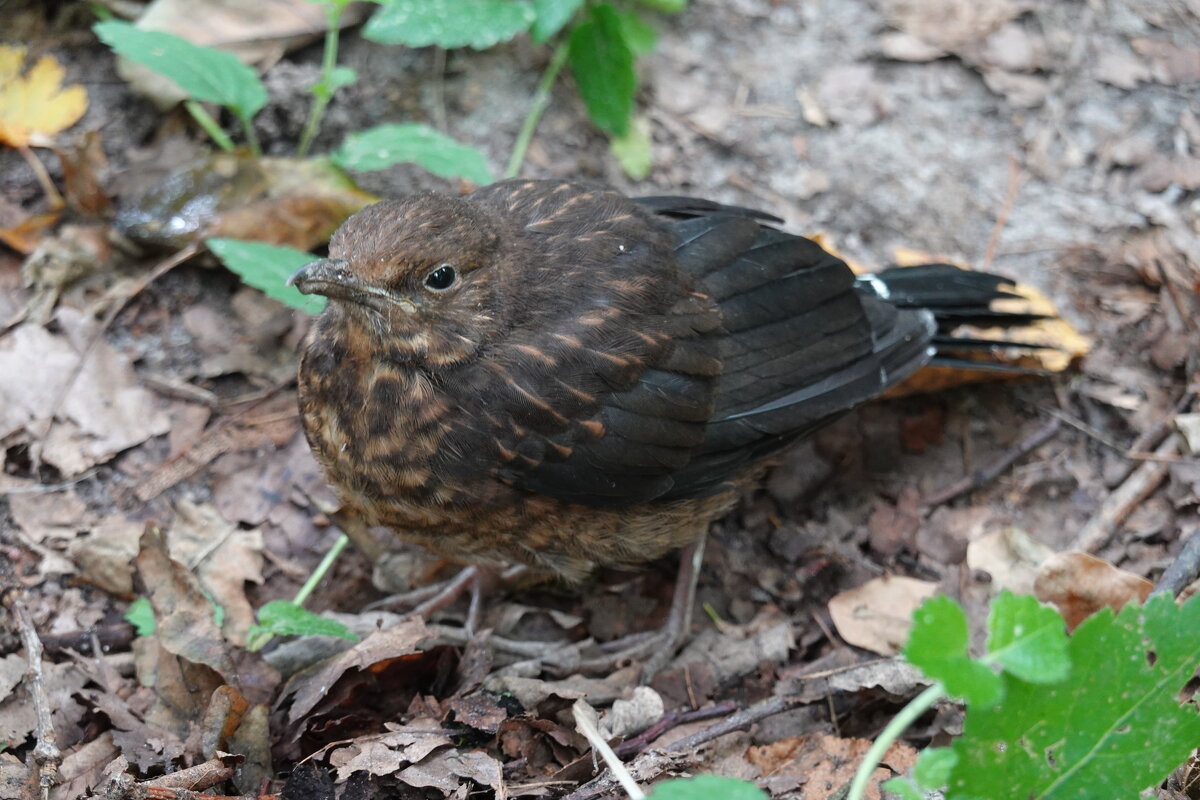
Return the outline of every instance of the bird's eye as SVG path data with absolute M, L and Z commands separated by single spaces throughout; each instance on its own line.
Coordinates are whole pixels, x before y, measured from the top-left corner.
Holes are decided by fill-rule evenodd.
M 424 281 L 425 286 L 430 289 L 436 291 L 443 291 L 448 289 L 455 284 L 457 277 L 455 268 L 449 264 L 442 264 L 427 275 Z

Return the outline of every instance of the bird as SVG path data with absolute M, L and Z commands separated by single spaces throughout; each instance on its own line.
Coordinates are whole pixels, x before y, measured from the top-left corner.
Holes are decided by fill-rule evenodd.
M 976 367 L 993 342 L 953 335 L 958 324 L 1021 325 L 1034 315 L 996 310 L 993 301 L 1016 296 L 1005 278 L 942 263 L 859 275 L 814 240 L 782 230 L 782 220 L 764 212 L 685 196 L 628 197 L 609 186 L 582 181 L 510 179 L 459 196 L 425 193 L 381 201 L 351 215 L 331 237 L 327 256 L 301 267 L 288 281 L 300 291 L 330 300 L 304 339 L 298 373 L 299 405 L 307 440 L 345 507 L 371 526 L 383 526 L 447 559 L 488 568 L 516 564 L 577 582 L 598 566 L 632 566 L 680 549 L 698 567 L 697 548 L 712 522 L 728 512 L 786 447 L 895 386 L 929 363 Z M 689 607 L 671 614 L 675 625 L 686 624 Z

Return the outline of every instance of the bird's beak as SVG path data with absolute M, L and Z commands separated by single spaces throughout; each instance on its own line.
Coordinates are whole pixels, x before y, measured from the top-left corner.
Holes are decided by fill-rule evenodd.
M 347 299 L 351 299 L 349 295 L 361 286 L 361 282 L 347 269 L 347 261 L 343 259 L 320 259 L 311 262 L 300 268 L 288 278 L 287 285 L 296 287 L 302 294 L 316 294 Z
M 286 285 L 293 286 L 302 293 L 323 295 L 331 299 L 348 301 L 381 310 L 388 305 L 409 313 L 416 311 L 416 307 L 410 299 L 395 297 L 384 289 L 363 280 L 348 269 L 348 262 L 344 259 L 329 258 L 313 261 L 303 266 L 289 277 Z

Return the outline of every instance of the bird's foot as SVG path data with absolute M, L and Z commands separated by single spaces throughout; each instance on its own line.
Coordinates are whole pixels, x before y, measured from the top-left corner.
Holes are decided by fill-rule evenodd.
M 425 619 L 451 605 L 468 592 L 470 598 L 466 618 L 463 626 L 469 635 L 473 636 L 482 617 L 484 597 L 499 586 L 510 583 L 526 572 L 528 568 L 522 565 L 515 565 L 500 572 L 485 567 L 473 566 L 463 568 L 453 577 L 448 580 L 384 598 L 369 605 L 370 609 L 407 610 L 405 617 L 421 617 Z

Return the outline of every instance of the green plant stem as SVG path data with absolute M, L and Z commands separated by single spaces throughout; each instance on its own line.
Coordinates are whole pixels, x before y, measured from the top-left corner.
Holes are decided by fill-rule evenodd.
M 185 108 L 210 137 L 222 150 L 231 151 L 235 149 L 233 141 L 210 114 L 206 111 L 200 103 L 192 99 L 188 99 L 183 102 Z
M 314 101 L 297 149 L 297 157 L 305 157 L 318 131 L 326 109 L 332 97 L 334 90 L 331 85 L 332 74 L 336 65 L 339 45 L 340 19 L 345 4 L 341 2 L 333 2 L 327 8 L 328 25 L 325 39 L 320 82 L 314 87 Z
M 879 735 L 865 755 L 850 785 L 846 800 L 861 800 L 864 796 L 871 776 L 890 746 L 926 711 L 946 695 L 944 685 L 940 682 L 932 685 L 906 705 L 888 724 Z
M 569 51 L 568 41 L 564 38 L 559 44 L 539 82 L 529 110 L 520 130 L 503 177 L 510 178 L 516 177 L 523 163 L 526 152 L 542 115 L 549 102 L 553 85 L 567 58 Z
M 306 581 L 298 591 L 292 601 L 296 605 L 302 607 L 319 583 L 327 574 L 350 541 L 347 535 L 341 534 L 331 547 Z M 273 634 L 267 631 L 260 631 L 249 638 L 246 645 L 247 651 L 254 652 L 260 650 L 273 638 Z
M 239 114 L 238 116 L 243 128 L 248 147 L 254 155 L 261 155 L 261 147 L 254 128 L 252 117 Z

